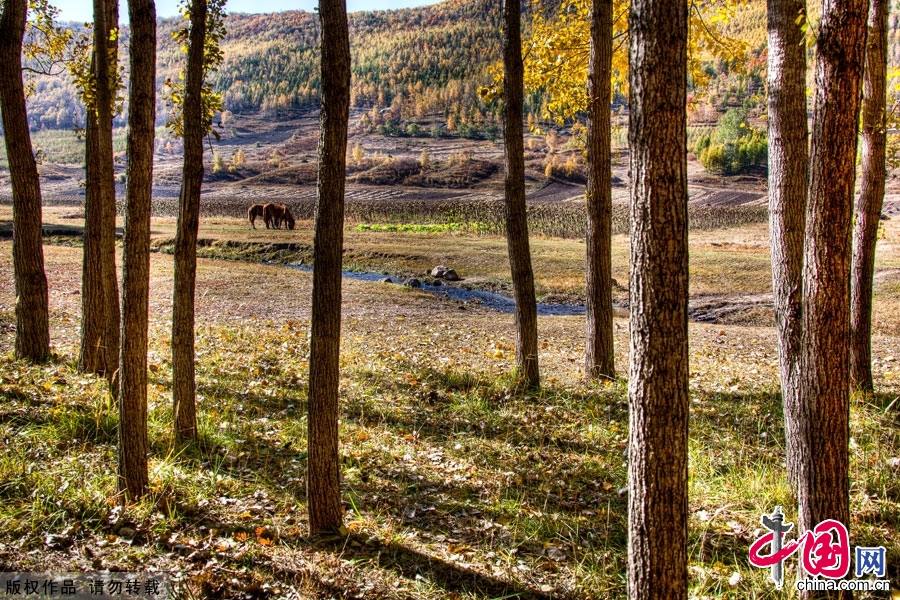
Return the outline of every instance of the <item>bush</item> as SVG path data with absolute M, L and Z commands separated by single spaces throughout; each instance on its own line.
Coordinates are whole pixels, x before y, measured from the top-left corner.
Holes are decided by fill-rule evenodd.
M 726 154 L 726 149 L 724 145 L 716 143 L 717 144 L 710 144 L 699 153 L 698 157 L 706 170 L 712 172 L 726 174 L 730 170 L 729 165 L 729 160 Z
M 765 168 L 767 161 L 767 142 L 765 132 L 754 128 L 748 123 L 745 110 L 733 109 L 724 114 L 712 135 L 705 134 L 698 139 L 694 148 L 694 152 L 707 171 L 727 175 L 739 174 L 760 167 Z

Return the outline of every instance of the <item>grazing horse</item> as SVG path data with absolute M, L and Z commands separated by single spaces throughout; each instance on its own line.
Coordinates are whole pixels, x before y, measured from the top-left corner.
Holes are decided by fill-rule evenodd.
M 263 217 L 267 225 L 277 229 L 281 228 L 283 223 L 287 229 L 293 230 L 295 227 L 295 220 L 287 205 L 280 203 L 271 203 L 265 205 L 263 209 Z
M 265 206 L 262 204 L 254 204 L 247 210 L 248 219 L 253 229 L 256 229 L 255 225 L 255 221 L 257 217 L 263 217 L 265 221 L 264 213 L 265 215 Z M 270 223 L 266 222 L 267 229 Z
M 276 222 L 279 226 L 283 220 L 286 228 L 290 230 L 294 230 L 295 226 L 295 220 L 290 210 L 287 206 L 284 206 L 283 214 L 281 219 Z

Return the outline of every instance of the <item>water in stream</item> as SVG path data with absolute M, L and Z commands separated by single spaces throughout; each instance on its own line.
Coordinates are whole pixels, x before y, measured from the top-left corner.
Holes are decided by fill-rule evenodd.
M 430 285 L 421 281 L 421 287 L 417 289 L 453 300 L 469 303 L 474 303 L 485 308 L 504 313 L 513 313 L 515 308 L 515 302 L 513 298 L 499 293 L 475 289 L 468 289 L 454 284 Z M 585 306 L 581 304 L 565 304 L 545 303 L 537 302 L 537 311 L 538 315 L 557 316 L 585 315 Z M 388 277 L 392 283 L 402 285 L 407 278 L 386 275 L 382 273 L 359 271 L 342 271 L 343 277 L 360 281 L 379 282 Z M 306 272 L 312 272 L 312 266 L 293 263 L 286 265 L 291 268 Z

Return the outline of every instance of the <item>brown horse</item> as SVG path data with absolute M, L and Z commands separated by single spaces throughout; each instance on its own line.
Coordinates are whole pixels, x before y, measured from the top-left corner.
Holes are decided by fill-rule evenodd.
M 295 220 L 288 206 L 281 203 L 270 203 L 263 206 L 263 217 L 268 228 L 270 226 L 276 229 L 281 228 L 282 224 L 288 229 L 293 230 L 295 227 Z
M 248 219 L 253 229 L 256 229 L 255 225 L 255 221 L 257 217 L 263 217 L 265 221 L 264 213 L 265 215 L 265 205 L 261 204 L 254 204 L 247 210 Z M 267 229 L 269 226 L 268 221 L 266 223 Z

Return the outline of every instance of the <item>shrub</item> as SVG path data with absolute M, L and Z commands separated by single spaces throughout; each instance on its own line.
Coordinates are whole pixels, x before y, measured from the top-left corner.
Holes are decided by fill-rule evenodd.
M 754 168 L 765 167 L 767 160 L 767 142 L 765 132 L 752 127 L 747 121 L 746 112 L 741 109 L 732 109 L 722 117 L 713 133 L 700 136 L 694 146 L 694 152 L 707 171 L 720 174 L 731 175 L 746 172 Z

